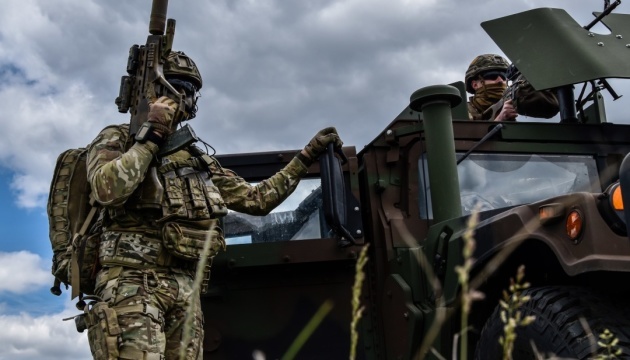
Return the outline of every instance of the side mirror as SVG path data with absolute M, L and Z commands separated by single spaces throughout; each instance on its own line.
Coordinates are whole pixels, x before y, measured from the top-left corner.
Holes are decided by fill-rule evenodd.
M 360 212 L 354 210 L 359 208 L 358 203 L 352 194 L 347 194 L 343 174 L 342 165 L 348 161 L 341 149 L 337 152 L 343 160 L 343 162 L 336 156 L 333 144 L 329 144 L 326 152 L 319 157 L 322 192 L 323 208 L 326 221 L 339 238 L 339 246 L 357 245 L 355 238 L 348 229 L 349 223 L 356 224 L 357 218 L 360 226 Z M 354 226 L 359 228 L 354 230 L 355 234 L 361 236 L 362 232 L 359 226 Z M 356 212 L 356 216 L 351 215 L 349 210 Z

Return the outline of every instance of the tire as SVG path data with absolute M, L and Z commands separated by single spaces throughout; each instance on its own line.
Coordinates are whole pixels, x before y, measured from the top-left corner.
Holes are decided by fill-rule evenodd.
M 555 355 L 561 358 L 588 359 L 604 350 L 597 345 L 598 337 L 606 328 L 620 340 L 617 345 L 624 353 L 618 359 L 630 359 L 630 310 L 626 296 L 613 297 L 580 287 L 562 287 L 552 286 L 529 289 L 523 293 L 532 297 L 521 307 L 522 316 L 533 315 L 537 318 L 531 325 L 517 328 L 512 358 L 516 360 L 537 358 L 531 343 L 535 344 L 537 350 L 545 359 Z M 502 349 L 498 342 L 503 333 L 503 323 L 500 317 L 500 306 L 497 306 L 482 330 L 475 354 L 475 359 L 502 359 Z M 589 330 L 583 326 L 584 320 L 588 323 Z

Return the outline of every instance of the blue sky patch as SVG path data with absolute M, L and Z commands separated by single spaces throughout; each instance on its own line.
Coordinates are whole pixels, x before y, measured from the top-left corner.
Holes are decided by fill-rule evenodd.
M 50 261 L 52 256 L 52 252 L 48 234 L 48 222 L 45 209 L 41 208 L 29 209 L 19 208 L 15 202 L 15 196 L 10 188 L 12 178 L 12 174 L 6 170 L 0 170 L 0 199 L 1 203 L 0 210 L 0 251 L 5 252 L 28 251 L 37 254 L 45 260 Z
M 29 86 L 35 85 L 37 81 L 28 79 L 25 71 L 21 68 L 14 64 L 10 63 L 0 65 L 0 88 L 8 84 L 18 83 L 22 83 Z

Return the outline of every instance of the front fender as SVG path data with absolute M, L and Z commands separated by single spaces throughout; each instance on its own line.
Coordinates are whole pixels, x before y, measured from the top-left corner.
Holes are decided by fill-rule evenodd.
M 599 194 L 585 193 L 574 193 L 526 205 L 515 207 L 499 214 L 480 221 L 475 229 L 476 249 L 474 253 L 475 265 L 472 272 L 490 274 L 501 266 L 502 262 L 520 251 L 533 253 L 519 254 L 529 259 L 536 259 L 537 253 L 531 251 L 535 247 L 521 246 L 525 243 L 534 241 L 542 243 L 554 254 L 555 260 L 568 277 L 596 271 L 623 272 L 630 273 L 630 240 L 613 232 L 603 218 L 597 206 L 597 198 Z M 446 299 L 453 300 L 460 289 L 455 267 L 463 263 L 462 250 L 464 228 L 452 235 L 448 243 L 448 256 L 444 286 Z M 573 210 L 579 211 L 583 218 L 583 229 L 580 236 L 573 241 L 567 234 L 566 225 L 567 214 Z M 554 221 L 542 222 L 539 217 L 539 207 L 552 203 L 561 211 Z M 551 265 L 542 257 L 540 262 L 530 262 L 530 266 L 543 267 Z

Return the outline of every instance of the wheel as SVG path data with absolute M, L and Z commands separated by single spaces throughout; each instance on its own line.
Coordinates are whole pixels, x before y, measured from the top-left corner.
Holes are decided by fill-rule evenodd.
M 555 355 L 562 358 L 581 359 L 593 358 L 593 354 L 600 354 L 604 349 L 598 346 L 599 336 L 606 328 L 620 340 L 617 345 L 623 352 L 619 359 L 630 359 L 630 310 L 625 296 L 613 297 L 580 287 L 562 287 L 552 286 L 528 289 L 524 293 L 532 298 L 521 307 L 522 316 L 533 315 L 537 318 L 531 325 L 516 328 L 516 338 L 512 355 L 513 359 L 538 359 L 531 343 L 535 344 L 537 352 L 545 358 Z M 481 332 L 475 355 L 475 359 L 502 359 L 502 350 L 498 342 L 503 333 L 503 323 L 500 316 L 501 306 L 497 306 Z

